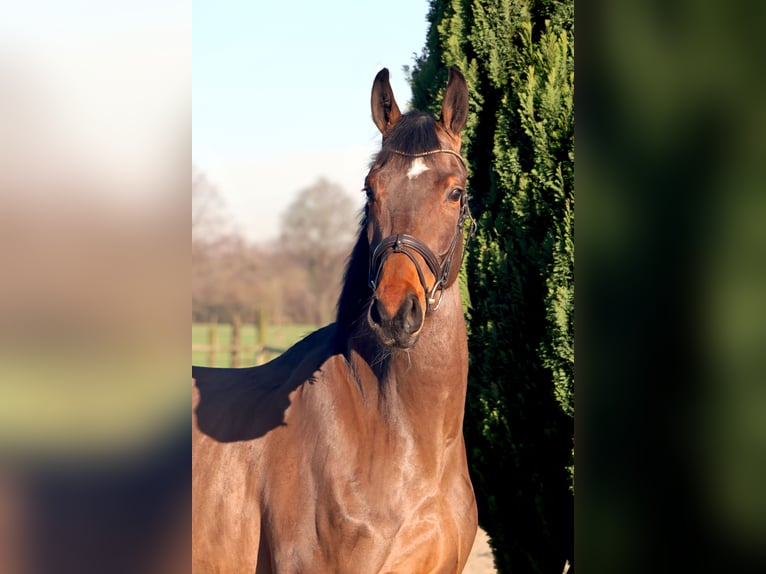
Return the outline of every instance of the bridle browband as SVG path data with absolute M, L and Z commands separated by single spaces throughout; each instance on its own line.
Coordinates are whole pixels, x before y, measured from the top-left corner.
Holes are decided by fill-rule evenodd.
M 464 167 L 464 168 L 468 169 L 466 163 L 462 155 L 455 151 L 449 149 L 443 148 L 422 152 L 416 153 L 409 153 L 394 149 L 389 150 L 398 155 L 415 158 L 424 157 L 440 153 L 445 153 L 450 154 L 458 158 Z
M 398 253 L 406 255 L 412 262 L 418 274 L 418 277 L 426 295 L 427 309 L 434 311 L 438 310 L 448 281 L 458 242 L 458 238 L 462 236 L 464 225 L 467 219 L 470 223 L 467 238 L 462 250 L 461 259 L 461 265 L 468 245 L 476 230 L 476 221 L 472 218 L 465 193 L 461 196 L 461 208 L 454 235 L 451 242 L 441 263 L 428 246 L 418 239 L 408 234 L 397 234 L 386 237 L 382 240 L 371 254 L 369 268 L 369 285 L 374 293 L 376 289 L 384 263 L 391 254 Z M 399 155 L 416 158 L 428 156 L 439 153 L 448 153 L 458 158 L 465 168 L 466 162 L 459 153 L 452 150 L 442 148 L 418 153 L 408 153 L 397 150 L 389 150 Z M 433 286 L 429 288 L 420 265 L 412 252 L 419 254 L 425 262 L 435 279 Z

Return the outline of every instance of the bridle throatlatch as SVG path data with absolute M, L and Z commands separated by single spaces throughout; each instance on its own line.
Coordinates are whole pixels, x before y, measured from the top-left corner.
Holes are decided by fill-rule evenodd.
M 454 235 L 447 251 L 442 261 L 437 258 L 428 246 L 418 239 L 408 234 L 397 234 L 386 237 L 377 246 L 370 257 L 369 272 L 369 286 L 374 292 L 377 288 L 383 266 L 388 257 L 394 253 L 400 253 L 406 255 L 412 262 L 417 272 L 419 280 L 426 294 L 427 308 L 433 311 L 438 310 L 447 284 L 458 243 L 458 239 L 462 236 L 466 219 L 470 222 L 468 233 L 461 253 L 461 265 L 468 245 L 476 230 L 477 224 L 470 212 L 466 196 L 464 193 L 461 199 L 461 208 Z M 449 153 L 459 158 L 465 166 L 464 160 L 458 153 L 451 150 L 441 149 L 417 154 L 410 154 L 393 150 L 398 154 L 413 157 L 421 157 L 438 153 Z M 416 253 L 422 257 L 435 280 L 433 285 L 429 288 L 420 265 L 413 253 Z

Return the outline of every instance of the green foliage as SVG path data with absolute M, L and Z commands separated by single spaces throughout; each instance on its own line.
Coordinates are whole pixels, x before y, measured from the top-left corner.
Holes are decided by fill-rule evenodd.
M 429 13 L 430 27 L 423 55 L 417 58 L 415 67 L 410 73 L 410 82 L 413 93 L 412 104 L 415 109 L 431 111 L 438 118 L 440 114 L 443 93 L 446 86 L 449 66 L 454 66 L 461 70 L 467 81 L 469 93 L 469 117 L 462 133 L 463 153 L 467 154 L 476 129 L 478 112 L 482 107 L 483 99 L 478 86 L 478 66 L 476 60 L 467 56 L 459 40 L 466 32 L 466 19 L 462 0 L 432 1 Z M 435 58 L 433 54 L 441 54 L 441 58 Z M 472 171 L 469 165 L 469 176 Z
M 472 208 L 479 221 L 479 231 L 469 250 L 465 269 L 471 305 L 468 311 L 471 364 L 464 433 L 483 527 L 488 531 L 499 572 L 553 572 L 562 570 L 565 560 L 573 561 L 574 273 L 573 229 L 574 225 L 573 2 L 518 0 L 432 0 L 427 44 L 411 75 L 415 105 L 435 111 L 449 65 L 462 69 L 469 84 L 471 115 L 464 137 L 464 151 L 471 165 Z

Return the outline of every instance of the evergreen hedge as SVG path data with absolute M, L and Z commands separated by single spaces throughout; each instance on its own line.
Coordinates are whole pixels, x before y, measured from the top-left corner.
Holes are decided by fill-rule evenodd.
M 470 301 L 467 311 L 471 365 L 464 432 L 482 527 L 489 533 L 498 572 L 561 572 L 566 561 L 573 562 L 574 450 L 574 107 L 574 1 L 494 0 L 431 0 L 428 19 L 430 24 L 426 45 L 410 74 L 414 107 L 437 112 L 449 65 L 462 70 L 469 85 L 471 113 L 464 133 L 464 152 L 470 166 L 471 207 L 479 222 L 477 237 L 468 250 L 464 272 Z

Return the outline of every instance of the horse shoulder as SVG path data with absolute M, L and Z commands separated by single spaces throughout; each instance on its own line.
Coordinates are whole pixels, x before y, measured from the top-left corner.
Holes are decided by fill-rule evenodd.
M 269 508 L 262 508 L 265 487 L 271 476 L 285 480 L 292 474 L 288 464 L 293 454 L 289 448 L 272 448 L 293 430 L 287 423 L 292 402 L 300 394 L 299 389 L 326 353 L 329 331 L 325 329 L 312 334 L 276 360 L 263 366 L 245 369 L 194 369 L 192 443 L 192 501 L 193 571 L 207 574 L 252 571 L 257 563 L 257 572 L 268 572 L 270 546 L 262 535 L 262 523 Z

